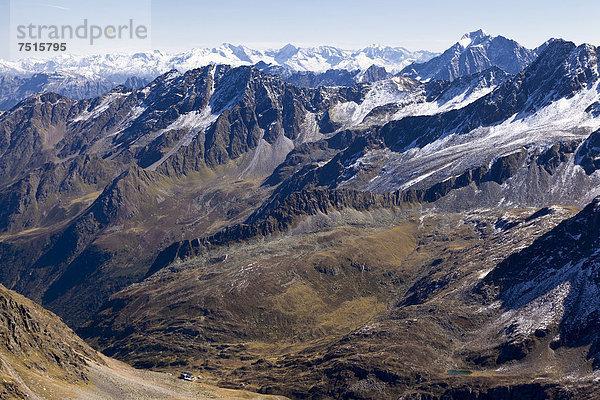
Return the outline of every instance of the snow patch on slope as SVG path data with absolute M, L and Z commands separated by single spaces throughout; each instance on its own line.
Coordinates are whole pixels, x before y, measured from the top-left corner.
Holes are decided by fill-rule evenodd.
M 206 107 L 202 112 L 194 111 L 181 115 L 164 129 L 158 132 L 157 137 L 169 131 L 187 129 L 188 131 L 182 139 L 160 159 L 145 169 L 153 171 L 182 147 L 187 146 L 197 137 L 199 133 L 203 132 L 215 122 L 219 116 L 218 114 L 212 114 L 210 107 Z
M 444 102 L 439 100 L 430 102 L 424 101 L 417 101 L 402 108 L 390 120 L 398 120 L 408 116 L 433 115 L 464 107 L 492 92 L 497 87 L 495 86 L 481 88 L 473 91 L 468 88 L 449 100 Z
M 344 127 L 354 126 L 360 124 L 371 111 L 376 108 L 384 105 L 401 103 L 408 99 L 412 99 L 414 91 L 407 90 L 405 86 L 402 78 L 394 78 L 386 80 L 379 81 L 372 84 L 371 88 L 366 95 L 363 101 L 359 104 L 353 101 L 349 102 L 340 103 L 334 106 L 330 112 L 331 117 L 334 121 L 343 123 Z
M 77 117 L 73 119 L 73 122 L 89 120 L 90 119 L 95 119 L 97 118 L 110 108 L 110 107 L 117 99 L 128 96 L 130 93 L 115 92 L 111 92 L 103 96 L 102 100 L 99 105 L 91 109 L 88 109 L 84 111 Z
M 571 290 L 571 282 L 562 282 L 553 289 L 528 303 L 521 308 L 509 310 L 502 314 L 502 315 L 496 323 L 504 327 L 510 326 L 511 336 L 516 337 L 526 337 L 532 334 L 538 329 L 544 330 L 558 324 L 563 318 L 565 311 L 565 301 Z
M 378 178 L 362 189 L 378 192 L 386 192 L 410 187 L 430 177 L 438 179 L 460 174 L 468 168 L 487 164 L 496 154 L 507 154 L 529 145 L 545 148 L 559 140 L 583 139 L 600 127 L 600 119 L 585 111 L 589 106 L 600 99 L 597 83 L 588 89 L 580 92 L 568 99 L 563 98 L 545 107 L 530 115 L 515 115 L 498 125 L 477 128 L 468 133 L 448 132 L 440 138 L 420 149 L 412 148 L 402 153 L 393 153 L 387 163 L 390 167 L 382 171 Z M 580 166 L 573 166 L 571 172 L 576 173 Z
M 399 120 L 408 116 L 433 115 L 456 109 L 462 108 L 489 94 L 497 87 L 496 85 L 484 86 L 474 89 L 468 86 L 463 89 L 443 98 L 432 101 L 427 101 L 427 94 L 423 85 L 413 88 L 408 88 L 402 78 L 391 78 L 391 79 L 374 82 L 362 102 L 358 103 L 352 101 L 336 104 L 329 113 L 333 121 L 341 124 L 343 129 L 360 125 L 371 112 L 377 108 L 390 105 L 396 108 L 391 113 L 372 118 L 374 123 L 381 125 L 393 120 Z

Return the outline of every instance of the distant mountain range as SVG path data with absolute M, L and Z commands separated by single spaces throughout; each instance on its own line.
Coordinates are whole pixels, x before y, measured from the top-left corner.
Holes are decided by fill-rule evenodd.
M 92 98 L 109 91 L 116 86 L 115 82 L 104 78 L 97 78 L 91 79 L 73 72 L 57 71 L 58 72 L 38 73 L 28 76 L 8 75 L 10 74 L 0 75 L 0 110 L 8 110 L 20 100 L 40 92 L 53 92 L 77 99 Z M 143 78 L 138 78 L 132 77 L 121 83 L 123 83 L 132 87 L 142 86 L 149 82 Z
M 65 96 L 77 99 L 96 97 L 121 84 L 131 88 L 139 88 L 158 76 L 173 69 L 183 72 L 211 64 L 220 64 L 233 66 L 256 65 L 259 70 L 280 76 L 286 81 L 302 87 L 335 86 L 347 86 L 355 83 L 376 81 L 395 75 L 401 75 L 420 80 L 451 80 L 483 71 L 491 67 L 497 67 L 509 74 L 514 74 L 522 70 L 534 60 L 547 43 L 534 50 L 527 49 L 517 43 L 502 36 L 490 36 L 481 29 L 464 35 L 458 42 L 442 54 L 425 51 L 410 51 L 401 47 L 374 45 L 357 50 L 346 50 L 330 46 L 321 46 L 310 48 L 300 48 L 289 44 L 277 50 L 255 50 L 247 47 L 228 44 L 215 48 L 200 48 L 177 54 L 167 54 L 157 51 L 129 55 L 121 54 L 90 56 L 63 55 L 52 59 L 24 59 L 14 62 L 0 60 L 0 110 L 7 110 L 23 98 L 40 91 L 53 91 Z
M 410 51 L 402 47 L 374 45 L 357 50 L 346 50 L 331 46 L 321 46 L 309 48 L 300 48 L 289 44 L 278 50 L 257 50 L 241 45 L 224 44 L 215 48 L 196 48 L 182 53 L 172 54 L 155 51 L 131 54 L 114 54 L 91 56 L 64 55 L 50 59 L 24 59 L 14 62 L 0 60 L 0 74 L 26 75 L 36 73 L 47 73 L 59 71 L 71 71 L 89 78 L 103 78 L 115 81 L 121 81 L 131 76 L 153 78 L 172 69 L 184 71 L 212 64 L 225 64 L 233 66 L 252 65 L 261 62 L 271 65 L 277 65 L 293 71 L 303 71 L 324 72 L 331 69 L 364 70 L 374 65 L 386 68 L 390 72 L 395 73 L 414 62 L 425 62 L 438 54 L 430 51 Z
M 345 50 L 330 46 L 322 46 L 311 48 L 299 48 L 289 44 L 278 50 L 256 50 L 243 46 L 225 44 L 216 48 L 199 48 L 176 54 L 167 54 L 157 51 L 143 53 L 90 56 L 65 55 L 50 59 L 24 59 L 14 62 L 0 60 L 0 110 L 7 110 L 25 97 L 41 91 L 51 91 L 76 99 L 92 98 L 103 94 L 121 83 L 130 88 L 139 88 L 160 75 L 174 69 L 184 72 L 196 68 L 212 64 L 239 66 L 257 64 L 268 72 L 280 75 L 301 86 L 314 87 L 321 85 L 344 85 L 388 76 L 388 72 L 395 73 L 414 62 L 425 62 L 437 54 L 427 51 L 412 52 L 404 48 L 374 45 L 358 50 Z M 366 73 L 370 69 L 376 73 Z

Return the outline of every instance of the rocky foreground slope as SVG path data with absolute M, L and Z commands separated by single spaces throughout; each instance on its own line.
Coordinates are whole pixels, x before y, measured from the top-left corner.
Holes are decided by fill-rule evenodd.
M 170 375 L 135 370 L 128 366 L 99 354 L 84 342 L 55 315 L 45 310 L 31 301 L 0 285 L 0 399 L 121 399 L 125 398 L 138 399 L 202 399 L 207 398 L 248 399 L 255 398 L 266 399 L 272 397 L 221 389 L 201 383 L 189 383 L 177 380 Z

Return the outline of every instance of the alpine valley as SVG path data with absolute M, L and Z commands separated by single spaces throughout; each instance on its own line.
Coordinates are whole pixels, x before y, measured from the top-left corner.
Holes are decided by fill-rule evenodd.
M 512 40 L 478 31 L 468 33 L 442 54 L 379 46 L 350 51 L 327 47 L 258 51 L 231 45 L 173 55 L 156 52 L 127 56 L 65 57 L 43 62 L 30 60 L 0 63 L 0 241 L 0 284 L 0 339 L 0 397 L 12 398 L 146 398 L 437 399 L 600 399 L 600 68 L 598 47 L 553 38 L 531 50 Z M 185 371 L 201 376 L 201 383 L 177 382 L 171 375 Z

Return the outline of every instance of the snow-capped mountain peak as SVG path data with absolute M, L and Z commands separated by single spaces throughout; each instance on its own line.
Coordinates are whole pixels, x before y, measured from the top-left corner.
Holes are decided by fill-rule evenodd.
M 225 64 L 233 66 L 252 65 L 261 62 L 300 71 L 324 72 L 331 69 L 365 70 L 372 65 L 386 68 L 389 72 L 396 73 L 409 64 L 416 61 L 424 62 L 437 55 L 427 51 L 409 51 L 405 48 L 384 46 L 371 46 L 358 50 L 347 50 L 331 46 L 297 47 L 289 43 L 280 49 L 264 50 L 256 50 L 242 45 L 224 44 L 214 48 L 196 48 L 176 54 L 167 54 L 157 51 L 129 54 L 94 55 L 90 56 L 63 55 L 49 59 L 40 59 L 28 58 L 15 61 L 0 60 L 0 74 L 26 76 L 41 72 L 48 73 L 59 71 L 74 71 L 89 78 L 100 78 L 107 79 L 120 83 L 132 76 L 147 78 L 153 78 L 172 69 L 184 71 L 212 64 Z
M 461 38 L 458 43 L 463 49 L 468 47 L 477 45 L 483 42 L 492 38 L 492 36 L 482 29 L 480 29 L 475 31 L 464 34 Z
M 501 36 L 492 36 L 481 29 L 466 34 L 456 43 L 442 54 L 423 63 L 414 63 L 403 69 L 402 74 L 409 77 L 422 80 L 453 80 L 459 77 L 481 72 L 492 67 L 497 67 L 512 75 L 521 71 L 535 59 L 538 53 L 534 50 L 527 49 L 515 41 Z
M 275 61 L 280 64 L 284 63 L 296 54 L 297 54 L 299 49 L 293 45 L 289 43 L 278 50 L 274 56 Z

